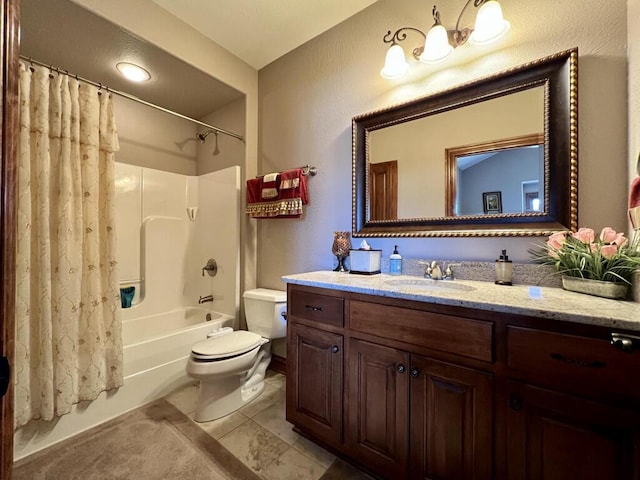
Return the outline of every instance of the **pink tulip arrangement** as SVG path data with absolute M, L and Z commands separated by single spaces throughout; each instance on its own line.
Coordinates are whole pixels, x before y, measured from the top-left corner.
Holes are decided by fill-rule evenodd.
M 623 233 L 619 233 L 609 227 L 604 227 L 598 237 L 592 228 L 581 228 L 576 232 L 557 232 L 550 235 L 545 245 L 539 250 L 532 251 L 536 263 L 555 266 L 558 272 L 563 275 L 603 281 L 631 284 L 631 278 L 634 270 L 640 269 L 640 235 L 635 235 L 634 241 L 630 242 Z

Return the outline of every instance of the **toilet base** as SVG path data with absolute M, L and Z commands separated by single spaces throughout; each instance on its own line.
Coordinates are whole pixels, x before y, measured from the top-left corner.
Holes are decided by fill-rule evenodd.
M 242 375 L 233 375 L 216 379 L 210 382 L 204 380 L 200 381 L 198 401 L 194 416 L 194 420 L 199 423 L 212 421 L 225 416 L 237 410 L 257 397 L 264 391 L 265 385 L 264 381 L 265 373 L 271 359 L 271 354 L 263 356 L 250 371 Z

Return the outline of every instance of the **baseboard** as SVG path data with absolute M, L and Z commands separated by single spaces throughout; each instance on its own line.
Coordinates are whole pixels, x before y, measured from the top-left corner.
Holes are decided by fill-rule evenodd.
M 285 374 L 286 376 L 286 358 L 273 354 L 272 355 L 271 361 L 268 368 L 278 373 Z

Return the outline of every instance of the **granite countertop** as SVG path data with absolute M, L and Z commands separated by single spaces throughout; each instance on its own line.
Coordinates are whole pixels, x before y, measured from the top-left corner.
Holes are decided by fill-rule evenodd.
M 365 276 L 329 271 L 317 271 L 307 273 L 287 275 L 282 277 L 283 282 L 308 286 L 446 305 L 457 306 L 507 313 L 527 315 L 550 319 L 597 325 L 614 328 L 640 331 L 640 303 L 601 298 L 550 287 L 534 287 L 526 285 L 501 286 L 493 283 L 468 280 L 436 281 L 425 280 L 420 277 L 403 275 L 399 276 L 384 274 Z

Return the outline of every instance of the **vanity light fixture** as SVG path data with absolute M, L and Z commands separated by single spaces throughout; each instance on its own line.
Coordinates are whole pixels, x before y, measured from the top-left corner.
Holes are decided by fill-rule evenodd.
M 382 77 L 392 79 L 401 77 L 409 70 L 410 66 L 406 60 L 404 50 L 399 44 L 407 38 L 407 31 L 412 31 L 421 35 L 424 39 L 424 44 L 413 49 L 412 54 L 415 59 L 428 64 L 438 63 L 444 60 L 458 47 L 468 42 L 475 45 L 486 45 L 502 37 L 510 28 L 509 22 L 504 19 L 501 7 L 497 0 L 467 0 L 457 20 L 455 29 L 449 31 L 441 24 L 440 15 L 435 4 L 432 11 L 433 18 L 435 23 L 426 34 L 417 28 L 409 27 L 403 27 L 392 33 L 390 29 L 383 38 L 383 42 L 392 44 L 387 52 L 384 66 L 380 72 Z M 479 7 L 474 28 L 460 28 L 460 21 L 467 8 L 473 2 L 474 7 Z
M 117 70 L 125 77 L 129 80 L 135 82 L 143 82 L 149 80 L 151 77 L 150 73 L 145 69 L 135 64 L 127 62 L 119 62 L 116 66 Z

